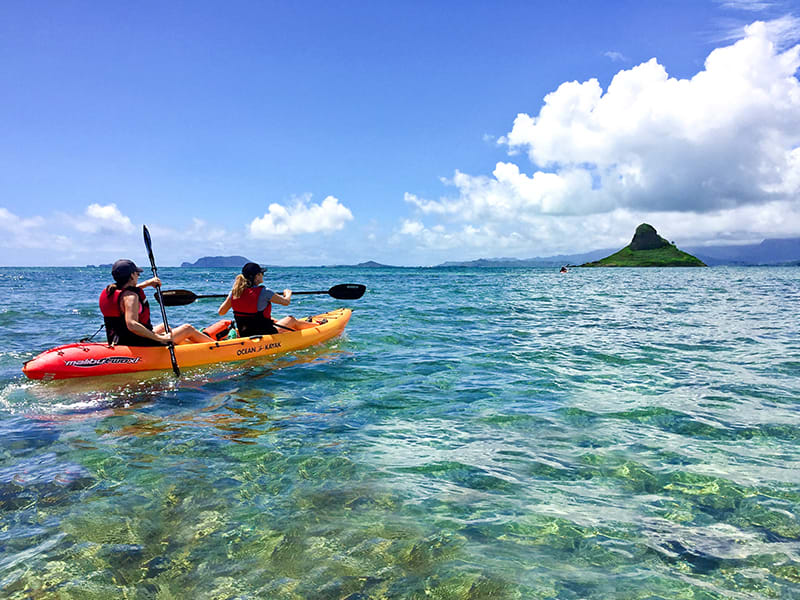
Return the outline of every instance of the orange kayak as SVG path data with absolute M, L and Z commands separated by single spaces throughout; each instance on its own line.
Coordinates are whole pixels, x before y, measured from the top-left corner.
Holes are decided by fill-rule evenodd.
M 28 378 L 50 380 L 172 369 L 168 347 L 146 347 L 114 346 L 104 343 L 77 343 L 57 347 L 42 353 L 24 364 L 23 371 Z M 351 310 L 344 308 L 311 317 L 315 327 L 269 335 L 225 339 L 212 343 L 178 344 L 174 349 L 179 368 L 219 363 L 233 362 L 300 350 L 325 341 L 342 333 L 351 316 Z M 205 330 L 210 334 L 225 330 L 230 321 L 220 321 Z

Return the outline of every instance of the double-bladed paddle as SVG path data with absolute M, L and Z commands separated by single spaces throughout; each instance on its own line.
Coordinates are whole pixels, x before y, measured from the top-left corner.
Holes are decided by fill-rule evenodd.
M 157 277 L 157 269 L 152 249 L 151 238 L 147 227 L 143 225 L 143 233 L 144 241 L 148 254 L 154 278 Z M 171 340 L 168 345 L 173 372 L 177 377 L 181 376 L 174 350 L 174 345 Z M 164 303 L 160 303 L 165 332 L 169 334 L 170 330 L 167 319 Z M 161 295 L 160 286 L 156 286 L 156 299 Z
M 167 290 L 163 291 L 159 291 L 156 295 L 156 299 L 162 303 L 162 312 L 164 306 L 179 306 L 191 304 L 197 299 L 208 298 L 226 298 L 228 294 L 220 294 L 198 295 L 188 290 Z M 362 297 L 366 290 L 366 286 L 359 284 L 339 284 L 332 287 L 328 290 L 320 291 L 302 291 L 292 292 L 293 295 L 316 294 L 327 294 L 337 299 L 348 300 L 354 300 Z

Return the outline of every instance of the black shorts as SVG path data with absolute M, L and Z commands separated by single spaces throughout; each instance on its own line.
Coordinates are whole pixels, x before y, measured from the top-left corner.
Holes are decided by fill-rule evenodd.
M 136 347 L 145 347 L 164 346 L 166 345 L 158 341 L 132 334 L 121 336 L 116 345 L 122 345 Z
M 264 323 L 257 326 L 238 327 L 239 337 L 245 337 L 261 335 L 271 335 L 279 333 L 273 323 L 268 324 Z
M 136 336 L 136 340 L 132 343 L 125 344 L 125 345 L 137 347 L 166 346 L 167 344 L 147 338 Z

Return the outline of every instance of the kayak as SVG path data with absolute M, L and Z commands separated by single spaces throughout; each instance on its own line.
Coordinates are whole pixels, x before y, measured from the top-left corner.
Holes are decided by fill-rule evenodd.
M 219 321 L 203 331 L 220 341 L 180 344 L 173 347 L 179 368 L 219 363 L 233 362 L 300 350 L 325 341 L 342 333 L 351 316 L 351 309 L 342 308 L 310 318 L 317 326 L 300 330 L 283 332 L 277 334 L 228 339 L 224 337 L 231 328 L 232 322 L 228 320 Z M 85 377 L 158 370 L 168 370 L 172 368 L 169 351 L 166 346 L 147 347 L 115 346 L 104 343 L 75 343 L 54 348 L 40 354 L 23 364 L 23 371 L 29 379 L 46 380 Z

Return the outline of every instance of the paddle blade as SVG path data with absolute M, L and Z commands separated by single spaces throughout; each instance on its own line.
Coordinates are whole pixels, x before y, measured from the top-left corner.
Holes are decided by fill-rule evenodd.
M 335 286 L 334 286 L 328 291 L 329 295 L 337 299 L 348 300 L 354 300 L 362 297 L 366 290 L 366 286 L 359 284 L 340 284 Z
M 150 253 L 152 249 L 151 236 L 150 236 L 148 228 L 144 224 L 143 227 L 143 236 L 145 245 L 148 252 L 149 253 Z
M 165 306 L 180 306 L 190 304 L 196 300 L 197 296 L 192 292 L 188 290 L 162 290 L 159 295 L 158 291 L 155 296 L 156 300 L 160 302 Z
M 152 269 L 156 273 L 155 261 L 152 249 L 152 243 L 150 234 L 148 228 L 143 224 L 143 235 L 144 241 Z

